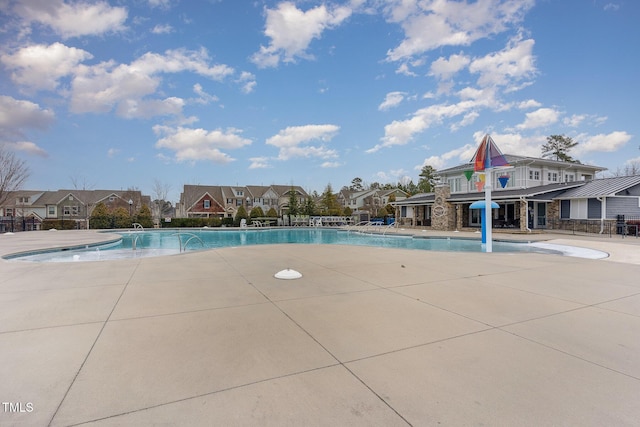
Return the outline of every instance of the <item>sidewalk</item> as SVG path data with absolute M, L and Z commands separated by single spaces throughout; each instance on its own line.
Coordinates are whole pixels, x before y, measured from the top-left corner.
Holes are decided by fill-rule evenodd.
M 595 260 L 537 254 L 500 254 L 436 252 L 344 246 L 287 244 L 217 249 L 165 257 L 83 263 L 39 264 L 0 260 L 0 398 L 11 405 L 0 406 L 0 425 L 61 426 L 89 423 L 93 425 L 315 425 L 350 426 L 439 425 L 637 425 L 640 418 L 640 242 L 627 239 L 539 235 L 552 241 L 609 251 L 609 259 Z M 0 236 L 0 254 L 96 239 L 92 233 L 43 232 Z M 277 280 L 273 274 L 288 267 L 304 274 L 299 280 Z

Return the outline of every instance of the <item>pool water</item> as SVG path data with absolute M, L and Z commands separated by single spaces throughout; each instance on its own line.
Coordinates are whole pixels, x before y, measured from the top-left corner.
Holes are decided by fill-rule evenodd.
M 78 249 L 43 251 L 4 257 L 8 259 L 37 262 L 63 262 L 96 261 L 111 259 L 125 259 L 176 254 L 186 252 L 215 248 L 273 244 L 331 244 L 439 251 L 474 252 L 483 252 L 484 248 L 479 240 L 454 238 L 430 238 L 418 236 L 385 235 L 334 229 L 306 228 L 278 228 L 259 230 L 227 230 L 221 229 L 165 230 L 118 232 L 122 237 L 117 242 Z M 530 252 L 561 255 L 566 254 L 573 255 L 550 245 L 538 245 L 534 243 L 518 243 L 499 241 L 493 241 L 493 252 Z

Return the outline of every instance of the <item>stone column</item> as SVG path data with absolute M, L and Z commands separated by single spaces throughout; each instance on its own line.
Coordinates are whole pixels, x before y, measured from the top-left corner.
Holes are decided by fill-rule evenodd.
M 450 196 L 450 188 L 449 184 L 437 184 L 434 191 L 435 195 L 435 200 L 433 205 L 431 222 L 433 230 L 449 231 L 455 229 L 455 207 L 447 201 Z
M 522 231 L 526 231 L 528 227 L 528 212 L 527 201 L 525 200 L 520 200 L 519 204 L 520 210 L 520 230 Z

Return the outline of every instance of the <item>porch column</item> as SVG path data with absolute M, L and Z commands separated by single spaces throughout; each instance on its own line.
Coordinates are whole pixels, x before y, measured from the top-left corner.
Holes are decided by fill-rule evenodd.
M 433 230 L 449 231 L 454 230 L 455 224 L 454 220 L 455 216 L 454 206 L 447 201 L 450 196 L 450 188 L 449 184 L 438 184 L 435 188 L 435 201 L 432 209 L 431 220 L 431 226 Z
M 527 231 L 528 227 L 528 204 L 526 200 L 525 199 L 521 199 L 519 203 L 520 213 L 520 221 L 519 225 L 520 231 Z

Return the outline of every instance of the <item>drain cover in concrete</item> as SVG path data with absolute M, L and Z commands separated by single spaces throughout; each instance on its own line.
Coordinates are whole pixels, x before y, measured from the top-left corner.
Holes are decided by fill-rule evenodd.
M 302 277 L 302 275 L 300 272 L 290 269 L 286 269 L 280 271 L 275 274 L 275 278 L 282 279 L 290 280 L 291 279 L 297 279 Z

